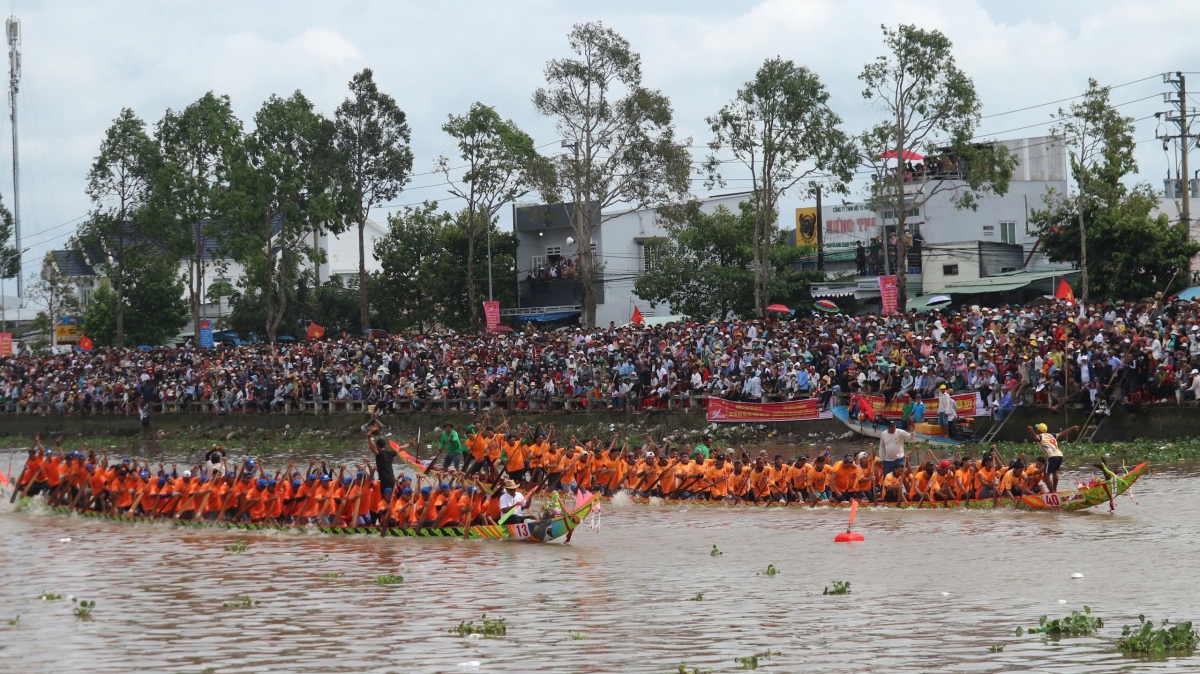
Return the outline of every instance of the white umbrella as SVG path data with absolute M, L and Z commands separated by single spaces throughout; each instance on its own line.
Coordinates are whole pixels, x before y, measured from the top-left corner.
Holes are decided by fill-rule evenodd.
M 930 306 L 951 303 L 951 297 L 944 295 L 936 295 L 928 300 L 926 303 L 926 306 Z

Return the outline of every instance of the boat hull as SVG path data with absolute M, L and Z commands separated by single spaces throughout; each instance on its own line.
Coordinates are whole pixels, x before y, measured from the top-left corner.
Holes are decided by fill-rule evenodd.
M 848 408 L 844 406 L 834 406 L 830 408 L 833 416 L 854 432 L 869 437 L 878 438 L 887 430 L 887 426 L 856 420 L 850 420 Z M 959 446 L 967 444 L 965 440 L 957 440 L 946 437 L 913 432 L 913 435 L 920 441 L 949 446 Z

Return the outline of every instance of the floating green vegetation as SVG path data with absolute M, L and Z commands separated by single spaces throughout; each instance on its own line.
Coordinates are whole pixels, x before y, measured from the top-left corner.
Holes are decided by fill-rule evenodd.
M 712 668 L 704 669 L 696 667 L 689 668 L 685 662 L 680 662 L 677 668 L 678 674 L 712 674 L 713 672 Z
M 990 652 L 995 653 L 1003 652 L 1005 647 L 1002 645 L 992 645 L 989 649 Z
M 574 640 L 583 640 L 587 639 L 587 636 L 579 632 L 571 633 L 571 638 Z
M 347 575 L 343 572 L 333 572 L 324 574 L 324 579 L 338 579 L 343 578 Z
M 404 582 L 403 576 L 396 574 L 386 574 L 378 576 L 377 584 L 383 586 L 397 585 Z
M 769 576 L 773 576 L 777 575 L 778 571 L 773 565 L 769 564 L 763 575 Z
M 688 601 L 704 601 L 705 597 L 704 598 L 704 593 L 700 592 L 698 592 L 695 596 L 689 599 Z
M 316 562 L 326 562 L 331 559 L 331 555 L 327 554 L 322 554 L 317 557 Z
M 723 553 L 719 550 L 715 544 L 714 544 L 709 556 L 714 557 L 721 556 Z
M 92 613 L 96 605 L 95 601 L 71 599 L 75 606 L 73 611 L 75 616 L 81 620 L 92 620 Z
M 1134 629 L 1127 625 L 1123 627 L 1122 635 L 1117 642 L 1118 649 L 1128 654 L 1167 654 L 1190 655 L 1200 643 L 1200 633 L 1193 629 L 1191 622 L 1180 622 L 1169 626 L 1169 620 L 1164 619 L 1159 628 L 1155 628 L 1153 621 L 1147 621 L 1143 615 L 1139 615 L 1140 628 Z
M 835 581 L 833 583 L 833 588 L 825 587 L 823 591 L 823 595 L 846 595 L 851 593 L 849 581 Z
M 481 618 L 481 622 L 467 621 L 460 622 L 458 626 L 450 630 L 450 634 L 457 634 L 458 636 L 465 637 L 474 634 L 478 634 L 486 638 L 499 638 L 506 635 L 507 630 L 504 618 L 488 619 L 485 613 Z
M 224 550 L 228 552 L 239 553 L 245 552 L 248 548 L 248 546 L 244 541 L 239 539 L 235 543 L 224 546 Z
M 20 618 L 20 614 L 17 614 L 16 616 L 8 621 L 8 624 L 15 627 L 19 625 Z
M 39 596 L 39 600 L 46 601 L 55 601 L 60 600 L 64 598 L 63 594 L 44 592 Z
M 260 602 L 251 598 L 248 594 L 240 600 L 235 602 L 226 602 L 222 604 L 222 608 L 239 609 L 250 609 L 258 606 Z
M 1074 610 L 1069 616 L 1060 619 L 1048 620 L 1046 614 L 1040 617 L 1038 626 L 1027 630 L 1030 634 L 1039 633 L 1055 636 L 1084 636 L 1092 634 L 1098 629 L 1103 627 L 1103 621 L 1098 617 L 1092 616 L 1090 607 L 1084 605 L 1084 614 Z M 1017 631 L 1018 636 L 1022 635 L 1022 630 L 1018 626 Z
M 759 659 L 768 659 L 772 656 L 781 655 L 780 651 L 768 651 L 748 656 L 734 658 L 735 663 L 740 664 L 739 669 L 744 670 L 754 670 L 758 668 L 759 664 Z

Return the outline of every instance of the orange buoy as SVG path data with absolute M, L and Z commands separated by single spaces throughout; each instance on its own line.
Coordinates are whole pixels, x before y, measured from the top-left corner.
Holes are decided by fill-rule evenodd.
M 861 533 L 849 531 L 846 531 L 838 534 L 835 538 L 835 542 L 850 542 L 865 541 L 864 537 Z

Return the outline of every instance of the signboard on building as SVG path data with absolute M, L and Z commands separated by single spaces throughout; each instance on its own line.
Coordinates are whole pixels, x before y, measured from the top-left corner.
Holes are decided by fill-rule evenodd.
M 817 211 L 815 207 L 795 208 L 796 226 L 796 246 L 816 246 L 818 243 L 818 229 L 819 224 Z
M 856 242 L 861 241 L 864 246 L 868 245 L 871 238 L 879 236 L 879 226 L 877 215 L 867 203 L 853 203 L 828 206 L 823 207 L 822 220 L 824 245 L 824 249 L 855 248 Z
M 13 355 L 13 348 L 12 333 L 8 332 L 0 332 L 0 357 L 9 356 Z
M 201 348 L 212 349 L 214 345 L 212 323 L 210 319 L 201 319 L 199 322 L 199 344 Z
M 78 342 L 81 334 L 82 319 L 77 316 L 60 316 L 55 326 L 55 338 L 57 343 L 62 344 L 73 344 Z

